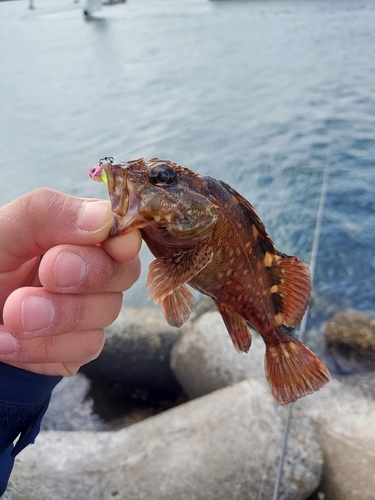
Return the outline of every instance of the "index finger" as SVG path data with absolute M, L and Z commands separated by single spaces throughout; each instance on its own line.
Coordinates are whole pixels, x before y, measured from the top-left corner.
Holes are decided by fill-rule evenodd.
M 49 249 L 60 244 L 92 245 L 104 241 L 108 235 L 113 223 L 113 217 L 109 201 L 78 198 L 45 188 L 39 188 L 0 208 L 0 232 L 1 236 L 0 259 L 0 272 L 10 271 L 17 268 L 25 262 L 37 256 L 42 255 Z

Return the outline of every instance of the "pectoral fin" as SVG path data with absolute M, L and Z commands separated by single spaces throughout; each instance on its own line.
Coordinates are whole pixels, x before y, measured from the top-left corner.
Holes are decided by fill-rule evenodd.
M 165 297 L 160 303 L 166 320 L 171 326 L 180 327 L 186 322 L 190 315 L 194 304 L 194 297 L 185 284 L 181 286 Z
M 186 282 L 190 280 L 212 261 L 213 255 L 213 251 L 204 241 L 196 245 L 193 250 L 187 251 L 182 250 L 175 253 L 169 257 L 159 257 L 150 264 L 147 282 L 147 286 L 149 289 L 149 297 L 153 295 L 155 304 L 163 300 L 171 293 Z
M 252 338 L 250 330 L 245 319 L 245 318 L 231 309 L 227 308 L 224 306 L 216 303 L 217 308 L 221 314 L 231 339 L 235 348 L 239 352 L 246 352 L 250 349 Z

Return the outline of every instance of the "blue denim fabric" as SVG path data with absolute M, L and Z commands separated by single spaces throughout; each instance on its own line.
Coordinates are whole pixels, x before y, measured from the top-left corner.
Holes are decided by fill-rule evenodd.
M 57 376 L 47 376 L 34 373 L 0 363 L 0 496 L 4 494 L 13 465 L 15 456 L 29 444 L 33 443 L 40 430 L 41 421 L 47 409 L 53 389 L 63 377 Z

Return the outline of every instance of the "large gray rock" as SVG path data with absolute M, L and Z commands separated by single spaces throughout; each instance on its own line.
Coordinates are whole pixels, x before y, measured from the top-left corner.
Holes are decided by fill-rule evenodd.
M 172 350 L 171 359 L 171 368 L 187 394 L 191 398 L 195 398 L 251 377 L 265 383 L 264 370 L 264 357 L 265 347 L 263 341 L 257 332 L 253 331 L 252 345 L 248 354 L 237 352 L 234 348 L 219 312 L 208 312 L 203 315 L 195 322 L 193 327 L 185 331 Z
M 35 445 L 27 448 L 17 459 L 7 498 L 13 500 L 64 500 L 73 499 L 108 500 L 113 498 L 127 500 L 245 500 L 270 499 L 272 495 L 281 445 L 286 409 L 278 406 L 265 388 L 255 380 L 248 380 L 185 404 L 122 430 L 110 433 L 44 431 L 38 438 Z M 284 500 L 306 499 L 319 483 L 322 463 L 320 448 L 309 420 L 297 409 L 293 409 L 293 419 L 279 499 Z
M 375 386 L 373 377 L 362 375 L 342 377 L 343 382 L 333 380 L 320 391 L 297 402 L 295 406 L 301 409 L 312 418 L 316 425 L 324 456 L 323 478 L 321 488 L 327 500 L 375 500 L 375 481 L 373 476 L 375 469 Z M 264 351 L 263 341 L 257 335 L 253 335 L 253 344 L 248 355 L 239 354 L 234 350 L 219 313 L 206 313 L 196 323 L 194 329 L 184 334 L 173 349 L 171 359 L 172 367 L 181 384 L 190 397 L 196 397 L 253 376 L 265 384 L 263 367 Z
M 329 351 L 333 357 L 338 367 L 345 373 L 350 373 L 375 369 L 375 318 L 364 315 L 358 312 L 342 312 L 333 316 L 323 327 L 325 340 Z
M 108 427 L 93 410 L 94 403 L 91 397 L 87 397 L 90 387 L 90 382 L 85 375 L 78 373 L 75 376 L 64 378 L 54 389 L 48 409 L 42 421 L 42 429 L 47 430 L 51 430 L 56 429 L 69 431 L 88 430 L 98 431 L 99 430 L 106 430 Z
M 150 391 L 161 391 L 166 394 L 168 391 L 180 389 L 170 368 L 170 354 L 172 347 L 184 330 L 169 326 L 159 308 L 135 308 L 127 307 L 122 309 L 120 315 L 114 323 L 106 329 L 106 342 L 103 350 L 97 359 L 82 367 L 81 371 L 94 380 L 109 381 L 113 383 L 120 383 L 123 388 L 140 388 Z
M 375 401 L 363 397 L 361 389 L 354 389 L 339 381 L 333 380 L 322 390 L 301 400 L 297 404 L 314 422 L 322 448 L 324 460 L 323 474 L 320 489 L 324 494 L 327 500 L 375 500 Z

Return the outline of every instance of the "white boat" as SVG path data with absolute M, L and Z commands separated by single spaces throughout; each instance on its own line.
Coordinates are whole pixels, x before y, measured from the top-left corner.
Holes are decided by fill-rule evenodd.
M 102 7 L 102 0 L 86 0 L 86 5 L 83 12 L 86 18 L 87 17 L 91 17 L 94 12 L 99 11 Z

